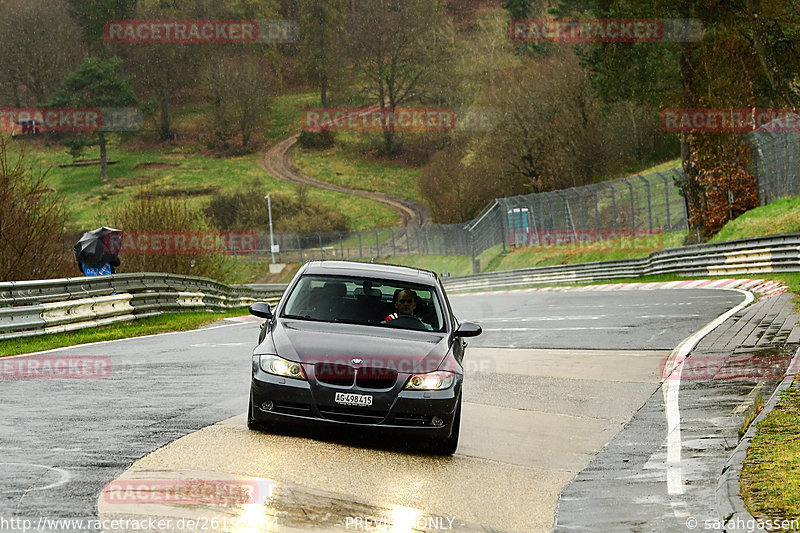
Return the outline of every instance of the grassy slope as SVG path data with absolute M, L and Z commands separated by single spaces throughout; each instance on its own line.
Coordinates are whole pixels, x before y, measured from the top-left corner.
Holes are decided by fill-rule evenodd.
M 257 194 L 278 193 L 294 194 L 294 186 L 268 176 L 258 165 L 258 154 L 236 157 L 216 158 L 207 156 L 188 146 L 149 150 L 145 149 L 129 149 L 112 142 L 109 148 L 109 158 L 120 162 L 109 167 L 109 182 L 101 183 L 98 166 L 58 168 L 59 164 L 69 164 L 73 161 L 62 146 L 20 141 L 14 148 L 24 148 L 27 163 L 39 169 L 48 171 L 48 181 L 51 187 L 66 198 L 71 217 L 69 231 L 93 228 L 107 223 L 111 209 L 128 201 L 138 190 L 140 186 L 152 185 L 176 195 L 185 195 L 192 204 L 205 205 L 214 194 L 237 189 L 255 180 L 260 184 Z M 353 228 L 358 229 L 396 224 L 398 217 L 391 209 L 371 201 L 349 195 L 313 189 L 309 191 L 310 198 L 345 213 Z M 312 97 L 306 94 L 276 98 L 274 110 L 266 136 L 270 139 L 280 138 L 295 129 L 300 107 L 311 103 Z M 176 117 L 177 127 L 195 127 L 201 119 L 201 109 L 183 109 Z M 95 151 L 86 151 L 86 157 L 95 157 Z
M 405 197 L 417 200 L 421 200 L 417 187 L 417 181 L 422 169 L 378 161 L 365 158 L 363 154 L 368 150 L 370 145 L 362 135 L 350 133 L 337 133 L 337 145 L 327 150 L 311 150 L 298 148 L 295 153 L 295 163 L 305 173 L 321 180 L 350 188 L 381 192 Z
M 728 223 L 712 238 L 710 242 L 718 242 L 781 233 L 800 232 L 800 196 L 782 199 L 767 205 L 750 210 Z
M 758 426 L 758 430 L 749 449 L 740 478 L 743 498 L 748 508 L 754 516 L 772 519 L 797 519 L 800 515 L 800 453 L 800 390 L 790 388 L 782 394 L 775 408 Z M 784 531 L 799 531 L 790 528 Z

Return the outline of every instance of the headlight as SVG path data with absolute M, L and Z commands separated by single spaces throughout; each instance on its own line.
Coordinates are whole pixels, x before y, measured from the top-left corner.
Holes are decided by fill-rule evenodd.
M 412 375 L 405 388 L 412 390 L 441 390 L 449 388 L 453 384 L 454 378 L 454 374 L 442 371 L 438 371 L 429 373 Z
M 284 377 L 299 379 L 307 379 L 300 364 L 287 360 L 276 355 L 260 355 L 260 366 L 263 371 L 272 374 Z

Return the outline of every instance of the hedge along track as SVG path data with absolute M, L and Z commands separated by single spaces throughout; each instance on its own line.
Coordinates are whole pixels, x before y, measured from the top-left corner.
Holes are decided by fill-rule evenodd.
M 292 151 L 296 145 L 300 133 L 296 132 L 273 146 L 264 153 L 261 160 L 261 166 L 270 175 L 275 178 L 289 183 L 300 184 L 346 194 L 354 195 L 378 202 L 391 208 L 399 214 L 403 226 L 427 224 L 431 219 L 430 209 L 422 203 L 409 199 L 377 192 L 357 189 L 352 189 L 323 181 L 306 175 L 295 166 L 292 157 Z

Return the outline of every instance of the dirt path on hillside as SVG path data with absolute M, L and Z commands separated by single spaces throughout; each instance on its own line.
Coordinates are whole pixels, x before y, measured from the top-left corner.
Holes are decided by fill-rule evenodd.
M 382 193 L 357 189 L 352 189 L 330 183 L 305 175 L 294 164 L 292 157 L 292 151 L 297 144 L 298 132 L 280 141 L 269 149 L 263 154 L 260 162 L 263 169 L 273 177 L 290 183 L 303 184 L 313 187 L 358 196 L 382 203 L 396 211 L 399 215 L 403 226 L 426 224 L 430 222 L 431 216 L 429 208 L 423 204 L 410 199 Z

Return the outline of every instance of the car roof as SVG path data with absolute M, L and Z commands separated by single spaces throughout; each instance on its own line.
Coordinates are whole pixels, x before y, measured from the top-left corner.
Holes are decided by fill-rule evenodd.
M 416 283 L 428 284 L 435 283 L 437 276 L 434 272 L 426 270 L 409 267 L 376 263 L 370 263 L 350 261 L 313 261 L 306 264 L 304 274 L 336 275 L 347 276 L 358 276 L 379 278 Z

